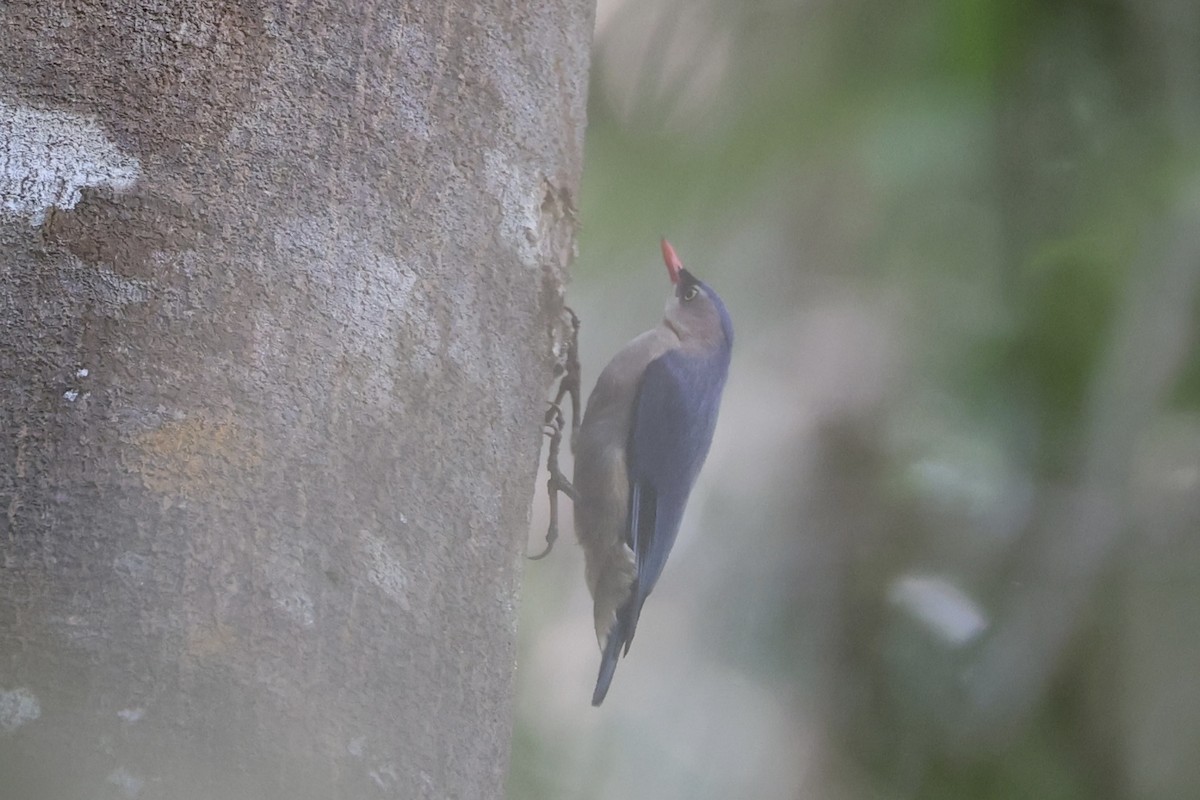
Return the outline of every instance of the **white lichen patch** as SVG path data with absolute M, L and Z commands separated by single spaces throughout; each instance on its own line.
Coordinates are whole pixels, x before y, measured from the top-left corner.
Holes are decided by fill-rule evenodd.
M 499 99 L 502 107 L 499 123 L 513 130 L 513 140 L 521 144 L 539 140 L 541 132 L 556 128 L 558 121 L 555 116 L 559 111 L 558 103 L 548 102 L 546 78 L 556 72 L 548 54 L 525 49 L 521 40 L 543 42 L 556 40 L 560 34 L 552 29 L 541 25 L 542 15 L 532 14 L 525 22 L 530 25 L 530 34 L 515 39 L 497 30 L 488 29 L 483 32 L 479 50 L 481 63 L 490 66 L 484 73 L 490 88 Z
M 10 216 L 27 218 L 34 227 L 43 223 L 47 211 L 53 207 L 69 211 L 82 199 L 81 190 L 86 187 L 107 186 L 120 190 L 131 188 L 139 175 L 140 165 L 136 158 L 122 152 L 106 136 L 93 118 L 74 113 L 9 105 L 0 100 L 0 210 Z
M 289 364 L 303 363 L 318 371 L 312 375 L 315 385 L 324 381 L 351 388 L 356 396 L 394 412 L 400 391 L 396 385 L 395 359 L 402 343 L 412 350 L 422 369 L 437 369 L 436 351 L 428 343 L 437 341 L 437 324 L 422 300 L 419 271 L 380 251 L 369 241 L 351 231 L 337 229 L 326 219 L 294 219 L 283 222 L 275 234 L 275 248 L 289 270 L 278 278 L 286 283 L 275 295 L 276 303 L 255 310 L 254 345 L 258 362 L 270 381 L 285 384 L 294 379 L 284 372 Z M 294 323 L 299 317 L 309 321 L 302 333 Z
M 426 141 L 430 138 L 433 122 L 424 97 L 430 91 L 425 82 L 436 66 L 436 52 L 430 37 L 422 27 L 415 25 L 397 25 L 392 31 L 398 57 L 405 63 L 405 69 L 401 70 L 395 83 L 395 105 L 404 129 L 419 140 Z
M 122 709 L 116 712 L 118 717 L 124 722 L 132 724 L 138 722 L 144 717 L 145 709 L 141 707 L 133 707 Z
M 304 627 L 312 627 L 315 623 L 314 603 L 306 593 L 299 591 L 284 593 L 272 588 L 272 598 L 277 606 L 287 613 L 291 618 Z
M 522 264 L 530 268 L 535 268 L 540 264 L 539 249 L 539 235 L 540 207 L 542 194 L 540 181 L 527 174 L 501 151 L 490 149 L 484 153 L 484 173 L 488 188 L 501 207 L 500 231 L 505 240 L 512 246 Z
M 490 335 L 481 316 L 473 311 L 480 307 L 481 298 L 476 281 L 469 279 L 444 287 L 451 300 L 449 307 L 451 318 L 444 354 L 452 362 L 478 382 L 487 381 L 486 369 L 489 365 L 481 352 Z
M 117 787 L 124 797 L 132 799 L 140 796 L 145 784 L 145 780 L 131 772 L 123 766 L 119 766 L 107 776 L 107 782 Z
M 307 589 L 307 574 L 300 552 L 273 554 L 266 563 L 269 586 L 269 594 L 274 604 L 297 624 L 303 627 L 312 627 L 315 623 L 315 605 Z
M 398 784 L 399 777 L 395 767 L 390 764 L 383 764 L 376 769 L 368 771 L 368 775 L 379 788 L 387 791 L 394 787 Z
M 379 588 L 387 596 L 396 602 L 405 610 L 410 610 L 410 603 L 407 572 L 401 559 L 394 554 L 391 547 L 383 540 L 366 531 L 360 531 L 360 538 L 363 550 L 369 561 L 367 573 L 369 580 Z
M 118 309 L 147 302 L 157 291 L 155 285 L 148 281 L 121 276 L 105 264 L 88 265 L 73 255 L 67 255 L 69 269 L 66 273 L 65 282 L 72 293 L 97 303 L 101 310 Z M 76 376 L 83 379 L 90 373 L 86 370 L 81 370 Z
M 41 713 L 40 704 L 35 694 L 27 688 L 21 687 L 11 690 L 0 690 L 0 733 L 11 733 L 26 724 L 40 718 Z
M 94 273 L 97 280 L 93 283 L 95 296 L 99 299 L 114 307 L 123 307 L 128 305 L 144 303 L 148 301 L 153 290 L 152 284 L 146 281 L 126 278 L 106 268 L 96 268 Z
M 114 558 L 112 563 L 113 571 L 124 584 L 131 587 L 141 587 L 152 575 L 153 570 L 150 560 L 146 556 L 130 551 L 125 551 Z

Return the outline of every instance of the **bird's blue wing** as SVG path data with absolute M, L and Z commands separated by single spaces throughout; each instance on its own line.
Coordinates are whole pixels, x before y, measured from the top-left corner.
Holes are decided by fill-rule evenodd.
M 725 363 L 675 350 L 664 354 L 649 364 L 640 383 L 627 448 L 627 467 L 631 484 L 628 542 L 635 555 L 637 573 L 626 626 L 626 651 L 632 638 L 640 608 L 658 580 L 676 538 L 688 497 L 710 446 L 726 372 Z

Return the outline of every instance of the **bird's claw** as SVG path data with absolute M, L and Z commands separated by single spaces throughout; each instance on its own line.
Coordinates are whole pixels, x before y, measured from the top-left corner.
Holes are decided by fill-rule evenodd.
M 545 549 L 536 555 L 529 556 L 530 560 L 539 560 L 550 553 L 558 536 L 558 493 L 563 493 L 575 503 L 578 499 L 578 492 L 562 473 L 558 465 L 558 458 L 565 421 L 562 405 L 563 398 L 569 395 L 571 400 L 572 422 L 570 443 L 573 451 L 574 439 L 580 424 L 580 377 L 581 369 L 578 357 L 578 335 L 580 324 L 578 316 L 568 307 L 563 307 L 569 323 L 569 337 L 566 343 L 566 352 L 559 366 L 561 377 L 555 399 L 549 402 L 543 421 L 543 432 L 550 440 L 547 459 L 547 468 L 550 475 L 547 486 L 550 509 L 550 516 Z
M 547 533 L 545 546 L 542 551 L 535 555 L 529 555 L 528 560 L 540 560 L 549 555 L 558 536 L 556 520 L 551 523 Z M 556 516 L 555 512 L 552 516 Z M 555 503 L 552 500 L 552 505 Z
M 544 418 L 543 425 L 545 429 L 544 434 L 552 438 L 556 436 L 561 437 L 561 433 L 565 424 L 564 415 L 560 406 L 552 401 L 548 401 L 548 408 Z

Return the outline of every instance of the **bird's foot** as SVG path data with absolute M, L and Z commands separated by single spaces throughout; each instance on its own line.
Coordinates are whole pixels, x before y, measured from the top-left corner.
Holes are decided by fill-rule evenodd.
M 559 469 L 558 460 L 565 420 L 562 405 L 563 397 L 570 395 L 572 415 L 571 442 L 572 450 L 575 436 L 580 424 L 580 365 L 578 357 L 578 335 L 580 324 L 578 317 L 570 308 L 564 306 L 564 312 L 569 323 L 569 333 L 563 358 L 559 366 L 561 377 L 555 399 L 550 402 L 543 421 L 544 433 L 550 440 L 547 459 L 549 478 L 547 482 L 550 516 L 544 551 L 530 557 L 531 560 L 539 560 L 550 553 L 558 536 L 558 492 L 565 494 L 575 503 L 579 494 Z

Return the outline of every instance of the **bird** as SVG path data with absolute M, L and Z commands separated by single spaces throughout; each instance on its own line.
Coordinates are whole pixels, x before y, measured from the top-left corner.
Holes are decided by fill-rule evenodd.
M 621 651 L 628 653 L 644 603 L 656 585 L 677 535 L 689 496 L 710 448 L 731 358 L 733 331 L 730 315 L 718 293 L 684 268 L 673 247 L 663 238 L 660 247 L 672 286 L 661 323 L 627 343 L 603 369 L 588 399 L 574 449 L 575 530 L 585 556 L 585 578 L 594 603 L 594 623 L 602 660 L 591 704 L 599 707 L 607 694 Z

